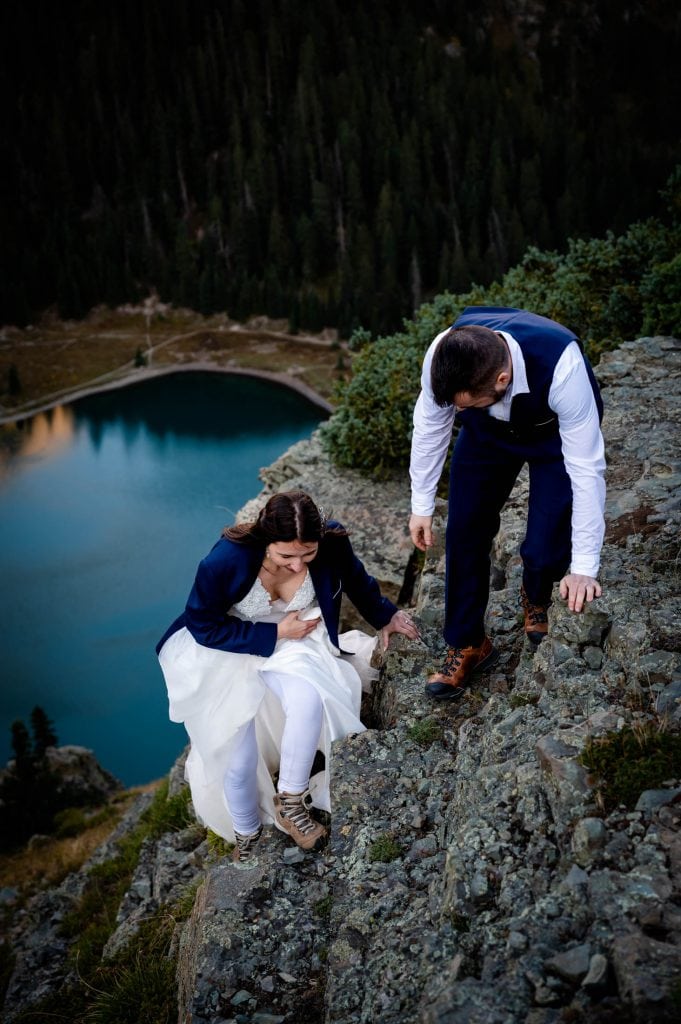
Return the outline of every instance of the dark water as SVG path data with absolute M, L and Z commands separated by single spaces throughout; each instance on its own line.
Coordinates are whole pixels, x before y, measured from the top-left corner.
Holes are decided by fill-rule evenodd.
M 28 722 L 32 707 L 41 704 L 55 724 L 60 743 L 73 743 L 92 748 L 103 765 L 130 786 L 164 775 L 186 742 L 183 728 L 168 721 L 164 681 L 154 653 L 154 644 L 184 605 L 198 563 L 239 508 L 262 488 L 257 471 L 315 428 L 325 414 L 296 393 L 270 383 L 246 377 L 184 372 L 87 398 L 24 422 L 22 452 L 4 466 L 0 489 L 0 762 L 10 756 L 10 724 L 16 717 Z

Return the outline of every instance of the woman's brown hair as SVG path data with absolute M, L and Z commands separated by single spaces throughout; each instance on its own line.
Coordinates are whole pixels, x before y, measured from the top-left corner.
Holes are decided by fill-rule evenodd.
M 259 543 L 265 545 L 272 543 L 297 541 L 311 543 L 318 542 L 327 534 L 347 536 L 347 531 L 339 526 L 328 527 L 323 509 L 319 508 L 308 494 L 303 491 L 277 492 L 269 499 L 255 521 L 224 528 L 222 533 L 223 537 L 239 543 Z

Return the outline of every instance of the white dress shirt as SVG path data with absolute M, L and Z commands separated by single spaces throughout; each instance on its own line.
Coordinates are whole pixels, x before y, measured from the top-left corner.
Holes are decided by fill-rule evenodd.
M 605 473 L 604 447 L 597 408 L 579 345 L 572 341 L 565 349 L 557 363 L 549 393 L 548 405 L 557 416 L 563 456 L 572 487 L 572 553 L 571 572 L 597 578 L 604 533 Z M 453 405 L 439 407 L 434 400 L 431 382 L 431 366 L 435 348 L 450 328 L 435 337 L 424 358 L 420 393 L 414 411 L 414 427 L 411 450 L 410 474 L 412 486 L 412 513 L 428 517 L 433 514 L 436 492 L 451 439 L 455 410 Z M 512 382 L 501 400 L 483 411 L 501 420 L 510 421 L 511 401 L 516 395 L 529 392 L 524 359 L 519 345 L 508 332 L 499 332 L 507 342 L 512 362 Z

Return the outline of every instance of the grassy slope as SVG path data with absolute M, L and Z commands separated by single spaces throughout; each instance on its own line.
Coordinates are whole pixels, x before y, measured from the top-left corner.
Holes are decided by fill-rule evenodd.
M 152 369 L 165 369 L 196 364 L 217 369 L 230 367 L 283 374 L 301 382 L 328 402 L 333 400 L 336 383 L 344 371 L 338 369 L 339 356 L 347 367 L 350 356 L 332 332 L 316 335 L 288 335 L 286 321 L 266 321 L 263 317 L 245 326 L 236 324 L 223 315 L 204 317 L 193 312 L 160 307 L 147 317 L 140 306 L 130 310 L 95 309 L 83 322 L 65 322 L 47 318 L 41 323 L 22 330 L 7 326 L 0 334 L 0 416 L 20 416 L 78 392 L 141 372 L 135 365 L 136 353 L 142 353 Z M 10 367 L 18 374 L 20 392 L 9 393 Z

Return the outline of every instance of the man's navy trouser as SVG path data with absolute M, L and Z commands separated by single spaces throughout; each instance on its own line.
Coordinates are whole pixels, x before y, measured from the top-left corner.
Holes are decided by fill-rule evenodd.
M 520 548 L 523 565 L 523 585 L 531 603 L 549 605 L 553 584 L 567 572 L 571 558 L 571 522 L 572 488 L 564 463 L 558 433 L 540 440 L 524 441 L 513 435 L 506 423 L 493 422 L 461 428 L 452 456 L 446 546 L 446 600 L 444 638 L 453 647 L 479 646 L 485 635 L 484 620 L 489 594 L 491 548 L 500 524 L 500 512 L 524 463 L 529 465 L 530 489 L 526 536 Z

